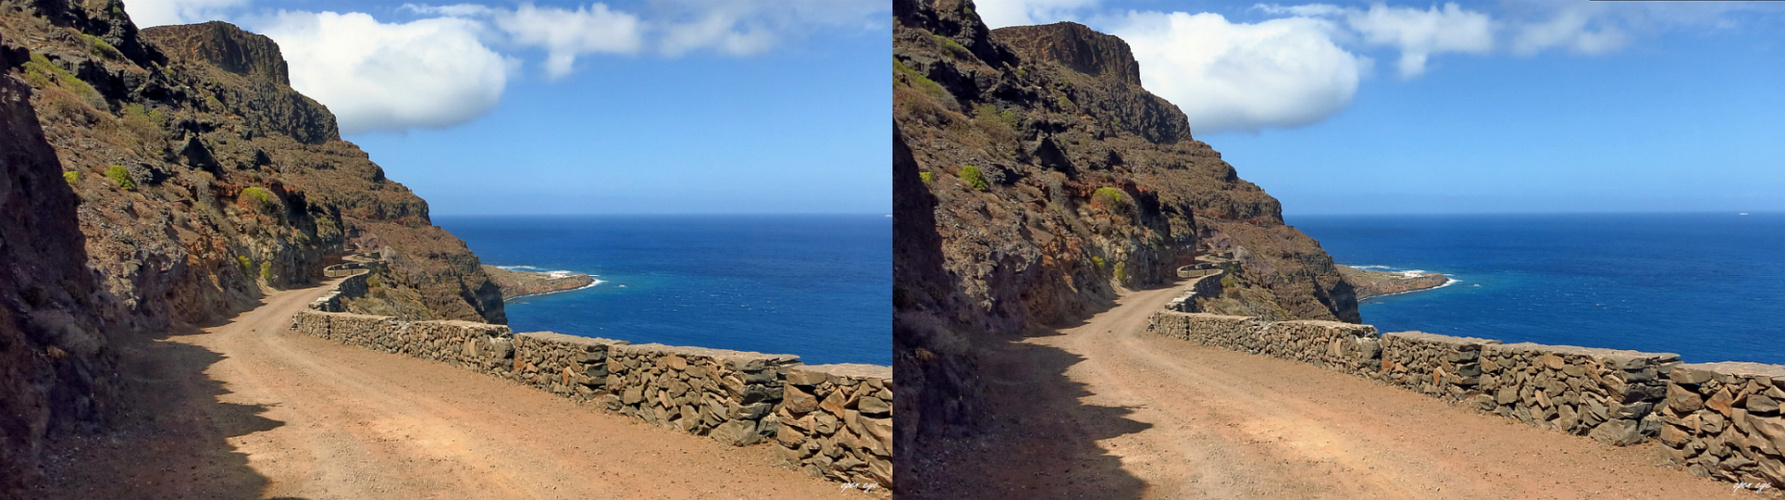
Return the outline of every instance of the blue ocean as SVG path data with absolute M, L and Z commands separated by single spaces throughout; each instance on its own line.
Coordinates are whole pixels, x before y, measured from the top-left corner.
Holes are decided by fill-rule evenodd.
M 510 300 L 506 306 L 510 325 L 516 332 L 543 331 L 623 340 L 799 355 L 808 364 L 843 363 L 891 364 L 891 273 L 892 219 L 881 215 L 681 215 L 673 216 L 436 216 L 434 222 L 464 240 L 486 265 L 531 267 L 523 270 L 565 270 L 594 275 L 601 282 L 587 289 Z
M 1785 364 L 1785 214 L 1729 214 L 1382 216 L 1297 216 L 1287 221 L 1319 241 L 1338 263 L 1401 270 L 1419 269 L 1445 273 L 1458 281 L 1443 288 L 1364 300 L 1359 309 L 1364 321 L 1385 332 L 1410 330 L 1504 340 L 1677 353 L 1687 362 L 1744 361 Z

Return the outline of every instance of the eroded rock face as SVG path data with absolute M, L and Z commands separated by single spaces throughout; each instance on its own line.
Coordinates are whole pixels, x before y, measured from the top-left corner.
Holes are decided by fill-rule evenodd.
M 1243 179 L 1207 145 L 1192 138 L 1185 116 L 1175 106 L 1139 87 L 1138 67 L 1122 40 L 1071 23 L 986 30 L 966 1 L 895 1 L 894 116 L 938 206 L 933 213 L 947 267 L 990 331 L 1014 331 L 1081 318 L 1109 306 L 1116 286 L 1145 287 L 1175 278 L 1175 269 L 1203 253 L 1231 254 L 1240 264 L 1223 296 L 1199 303 L 1203 310 L 1268 318 L 1359 321 L 1354 293 L 1315 241 L 1283 223 L 1279 202 Z
M 22 54 L 9 50 L 0 55 L 0 498 L 26 498 L 25 487 L 39 475 L 36 464 L 46 433 L 61 429 L 77 429 L 101 422 L 115 403 L 118 383 L 109 334 L 118 311 L 87 268 L 81 228 L 76 216 L 76 199 L 63 178 L 55 150 L 46 142 L 30 103 L 30 87 L 9 73 Z M 0 34 L 0 47 L 9 43 L 10 32 Z
M 30 103 L 80 202 L 78 212 L 90 266 L 100 272 L 105 288 L 129 310 L 134 329 L 152 331 L 171 324 L 205 322 L 251 307 L 260 295 L 260 283 L 281 287 L 313 283 L 336 257 L 350 253 L 379 253 L 390 263 L 371 279 L 372 294 L 358 305 L 410 319 L 456 319 L 505 322 L 500 293 L 462 242 L 430 223 L 426 202 L 390 179 L 354 145 L 340 140 L 333 115 L 322 105 L 290 89 L 285 61 L 273 41 L 220 22 L 136 30 L 115 2 L 34 1 L 0 11 L 0 25 L 10 35 L 6 48 L 20 53 L 21 77 L 36 89 Z

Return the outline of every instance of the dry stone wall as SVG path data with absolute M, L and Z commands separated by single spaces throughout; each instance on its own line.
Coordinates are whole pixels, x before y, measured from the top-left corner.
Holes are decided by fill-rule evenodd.
M 773 441 L 786 465 L 816 477 L 891 490 L 891 406 L 895 389 L 890 367 L 867 365 L 802 365 L 797 356 L 651 344 L 541 332 L 513 333 L 507 326 L 463 321 L 404 321 L 389 317 L 340 312 L 340 300 L 355 286 L 363 293 L 364 275 L 346 278 L 344 286 L 294 316 L 292 328 L 300 333 L 376 350 L 432 360 L 507 379 L 658 425 L 712 438 L 740 447 Z
M 1779 403 L 1785 400 L 1785 366 L 1736 362 L 1675 365 L 1668 371 L 1665 402 L 1658 411 L 1662 424 L 1658 438 L 1664 458 L 1696 475 L 1752 485 L 1769 484 L 1776 488 L 1785 484 L 1785 419 L 1780 416 Z
M 1785 366 L 1748 363 L 1682 364 L 1676 354 L 1522 343 L 1504 344 L 1497 340 L 1407 332 L 1378 334 L 1372 326 L 1318 321 L 1264 321 L 1255 318 L 1169 311 L 1154 314 L 1149 330 L 1165 336 L 1231 350 L 1305 362 L 1377 380 L 1535 426 L 1588 437 L 1612 445 L 1624 446 L 1660 440 L 1663 458 L 1697 475 L 1750 484 L 1785 485 L 1785 418 L 1780 417 L 1779 404 L 1785 400 Z

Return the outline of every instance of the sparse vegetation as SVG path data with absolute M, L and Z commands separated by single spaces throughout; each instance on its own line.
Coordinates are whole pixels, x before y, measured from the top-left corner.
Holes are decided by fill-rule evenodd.
M 919 173 L 920 179 L 925 185 L 931 184 L 933 181 L 933 173 L 925 171 Z
M 72 186 L 78 183 L 81 177 L 80 172 L 78 171 L 67 171 L 63 173 L 64 180 Z
M 1020 121 L 1013 111 L 1009 110 L 1000 111 L 993 104 L 981 104 L 975 110 L 974 124 L 994 141 L 1006 143 L 1015 142 L 1018 138 L 1017 132 Z
M 24 63 L 25 80 L 34 87 L 39 89 L 58 87 L 68 90 L 95 108 L 105 108 L 106 104 L 102 96 L 89 84 L 53 63 L 44 54 L 32 53 L 29 60 Z
M 895 58 L 893 61 L 895 77 L 901 75 L 905 76 L 907 84 L 921 91 L 935 100 L 951 99 L 952 95 L 938 84 L 907 66 Z
M 1109 209 L 1117 211 L 1125 211 L 1132 206 L 1132 201 L 1124 191 L 1113 187 L 1102 187 L 1095 190 L 1092 196 L 1092 200 L 1093 204 L 1101 205 Z
M 1127 276 L 1125 272 L 1125 262 L 1117 262 L 1114 268 L 1114 276 L 1117 281 L 1125 283 L 1127 280 Z
M 1231 274 L 1221 277 L 1220 283 L 1223 287 L 1229 289 L 1237 286 L 1237 281 Z
M 931 37 L 936 43 L 939 50 L 947 56 L 959 60 L 963 60 L 973 58 L 972 52 L 952 39 L 944 36 L 931 34 Z
M 113 164 L 108 167 L 106 173 L 107 178 L 111 180 L 120 188 L 126 190 L 134 190 L 136 185 L 126 168 L 121 165 Z
M 249 187 L 244 189 L 239 196 L 238 199 L 242 204 L 264 214 L 271 214 L 276 213 L 280 205 L 279 200 L 266 189 L 259 187 Z
M 87 41 L 89 48 L 89 52 L 94 58 L 109 59 L 120 59 L 123 57 L 121 52 L 108 42 L 96 36 L 89 34 L 82 34 L 82 37 Z
M 271 262 L 262 262 L 260 268 L 260 276 L 263 281 L 270 284 L 273 280 Z
M 1092 256 L 1091 259 L 1096 268 L 1101 272 L 1106 266 L 1105 260 L 1098 256 Z
M 245 273 L 249 272 L 252 268 L 252 263 L 250 259 L 246 256 L 237 256 L 236 258 L 243 272 Z
M 157 110 L 147 108 L 143 105 L 138 103 L 131 103 L 124 106 L 124 114 L 121 120 L 124 126 L 141 139 L 150 144 L 165 141 L 165 128 L 168 118 Z
M 962 167 L 960 175 L 961 179 L 974 189 L 980 191 L 986 191 L 990 188 L 979 167 L 968 165 Z

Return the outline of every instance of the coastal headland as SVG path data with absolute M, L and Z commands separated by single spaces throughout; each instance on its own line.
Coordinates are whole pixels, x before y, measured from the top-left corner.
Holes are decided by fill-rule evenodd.
M 1442 273 L 1423 271 L 1391 271 L 1359 268 L 1342 265 L 1336 265 L 1340 274 L 1355 287 L 1356 296 L 1360 299 L 1391 295 L 1438 288 L 1451 283 L 1452 279 Z
M 499 288 L 505 301 L 524 297 L 554 293 L 585 288 L 598 283 L 593 277 L 587 274 L 564 271 L 533 271 L 484 265 L 483 270 Z

